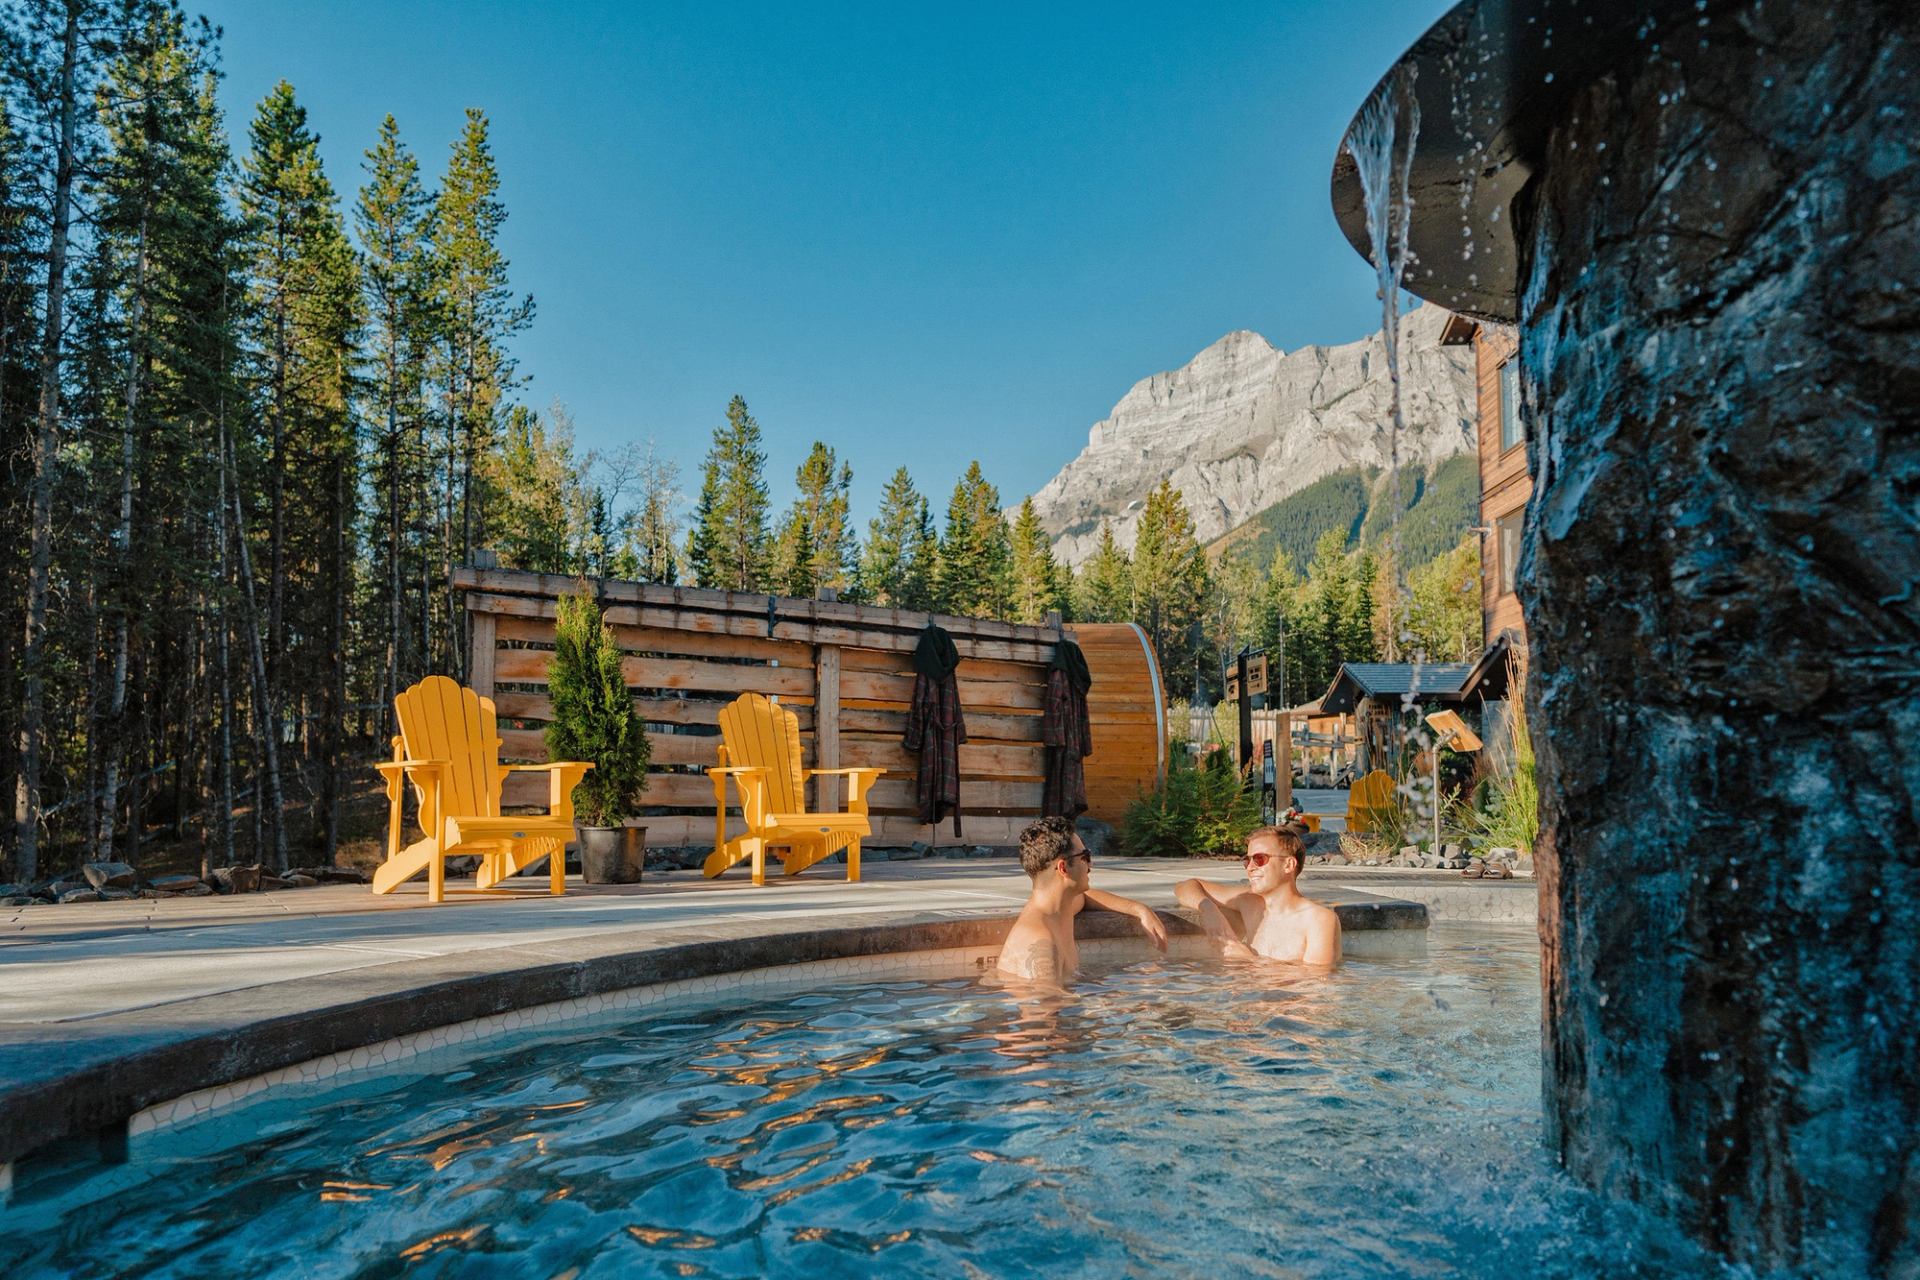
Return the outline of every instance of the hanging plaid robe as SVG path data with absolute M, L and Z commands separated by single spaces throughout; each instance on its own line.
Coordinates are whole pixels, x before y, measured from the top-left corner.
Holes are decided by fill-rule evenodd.
M 916 799 L 919 822 L 928 825 L 937 824 L 948 812 L 953 816 L 955 836 L 961 836 L 959 745 L 967 741 L 955 673 L 960 656 L 950 634 L 930 624 L 921 634 L 914 656 L 915 682 L 903 746 L 921 755 L 916 776 Z
M 1083 653 L 1074 642 L 1062 639 L 1057 646 L 1048 670 L 1041 729 L 1044 748 L 1044 780 L 1041 815 L 1074 818 L 1087 810 L 1084 760 L 1093 750 L 1086 696 L 1092 682 Z

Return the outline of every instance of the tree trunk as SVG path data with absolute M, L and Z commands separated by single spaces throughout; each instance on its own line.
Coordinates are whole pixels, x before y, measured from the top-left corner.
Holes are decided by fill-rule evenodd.
M 220 707 L 219 734 L 219 852 L 222 865 L 234 865 L 234 801 L 232 724 L 235 712 L 231 675 L 229 621 L 226 603 L 231 574 L 227 533 L 228 460 L 225 442 L 224 395 L 220 408 L 218 495 L 219 578 L 217 583 L 215 621 Z
M 103 776 L 96 844 L 101 852 L 111 852 L 117 812 L 122 761 L 133 749 L 125 728 L 128 698 L 130 630 L 129 573 L 132 550 L 136 422 L 140 399 L 142 366 L 140 348 L 147 269 L 147 213 L 143 206 L 138 230 L 134 287 L 128 310 L 128 344 L 125 398 L 121 437 L 121 468 L 118 519 L 114 534 L 115 598 L 114 655 L 106 726 L 110 741 Z M 130 837 L 137 842 L 137 830 Z
M 264 764 L 265 803 L 272 812 L 262 816 L 256 806 L 256 831 L 261 833 L 263 816 L 266 824 L 264 834 L 270 835 L 272 846 L 269 856 L 256 836 L 255 856 L 270 861 L 275 871 L 284 871 L 289 864 L 285 824 L 285 809 L 278 748 L 279 728 L 261 640 L 250 553 L 247 542 L 243 501 L 237 483 L 231 493 L 233 528 L 246 607 L 256 707 L 256 729 L 262 757 L 255 762 L 257 768 Z
M 402 628 L 402 589 L 400 501 L 401 485 L 401 454 L 397 407 L 397 388 L 393 386 L 394 371 L 389 363 L 388 436 L 388 628 L 382 720 L 383 727 L 390 723 L 398 691 L 399 656 Z M 389 735 L 398 729 L 387 729 Z
M 267 635 L 265 670 L 269 689 L 276 692 L 283 688 L 285 563 L 286 384 L 288 359 L 288 323 L 286 293 L 286 236 L 283 230 L 277 243 L 276 269 L 284 276 L 275 283 L 275 332 L 270 379 L 271 450 L 269 464 L 269 573 Z M 243 522 L 241 528 L 243 561 L 247 560 Z M 281 825 L 276 814 L 276 829 Z M 238 487 L 233 494 L 238 501 Z
M 348 500 L 347 467 L 343 459 L 335 455 L 332 491 L 330 601 L 328 632 L 329 661 L 320 740 L 322 757 L 320 803 L 325 863 L 331 865 L 336 861 L 339 831 L 340 771 L 345 710 L 345 639 L 347 632 L 347 580 L 345 514 Z
M 38 420 L 31 451 L 30 548 L 22 662 L 24 688 L 19 729 L 19 763 L 14 810 L 16 875 L 25 882 L 38 875 L 38 828 L 40 817 L 40 776 L 43 741 L 45 635 L 47 630 L 47 602 L 51 563 L 53 479 L 57 461 L 64 307 L 75 151 L 80 8 L 69 3 L 63 36 L 59 94 L 60 121 L 48 255 L 45 326 L 39 373 Z

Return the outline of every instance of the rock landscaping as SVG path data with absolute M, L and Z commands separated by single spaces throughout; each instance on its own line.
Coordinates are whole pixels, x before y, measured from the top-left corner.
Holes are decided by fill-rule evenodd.
M 207 896 L 300 888 L 322 883 L 368 884 L 369 874 L 353 867 L 298 867 L 283 877 L 268 873 L 258 864 L 214 868 L 204 879 L 187 873 L 164 873 L 144 878 L 133 867 L 119 861 L 84 863 L 78 872 L 62 872 L 32 884 L 0 884 L 0 906 L 12 907 Z
M 1511 848 L 1493 848 L 1482 851 L 1471 851 L 1456 843 L 1443 843 L 1436 852 L 1409 843 L 1390 854 L 1356 836 L 1344 835 L 1334 838 L 1340 842 L 1336 851 L 1309 845 L 1307 863 L 1311 866 L 1337 866 L 1356 865 L 1456 871 L 1466 878 L 1510 879 L 1526 865 L 1518 851 Z

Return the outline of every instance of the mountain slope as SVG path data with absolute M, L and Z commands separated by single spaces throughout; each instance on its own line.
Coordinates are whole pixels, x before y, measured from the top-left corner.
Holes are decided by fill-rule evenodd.
M 1212 541 L 1316 481 L 1344 469 L 1383 470 L 1391 456 L 1390 390 L 1382 338 L 1376 333 L 1354 343 L 1280 351 L 1255 332 L 1229 333 L 1182 367 L 1138 382 L 1090 432 L 1087 447 L 1034 495 L 1035 509 L 1062 559 L 1078 565 L 1096 548 L 1101 519 L 1111 520 L 1122 546 L 1131 547 L 1146 493 L 1168 476 L 1188 501 L 1201 541 Z M 1473 448 L 1474 378 L 1471 348 L 1437 345 L 1446 312 L 1424 305 L 1403 319 L 1401 341 L 1406 429 L 1399 446 L 1400 464 L 1425 474 L 1439 463 Z
M 1262 512 L 1216 541 L 1208 550 L 1215 554 L 1245 558 L 1264 571 L 1271 565 L 1276 550 L 1284 551 L 1294 573 L 1304 572 L 1320 535 L 1330 528 L 1344 531 L 1348 547 L 1362 544 L 1377 548 L 1387 543 L 1392 506 L 1390 481 L 1384 471 L 1347 468 L 1324 477 Z M 1402 469 L 1403 515 L 1400 524 L 1402 556 L 1407 565 L 1421 565 L 1457 545 L 1472 527 L 1477 513 L 1478 483 L 1477 461 L 1471 456 L 1458 455 L 1441 462 L 1430 475 L 1412 467 Z

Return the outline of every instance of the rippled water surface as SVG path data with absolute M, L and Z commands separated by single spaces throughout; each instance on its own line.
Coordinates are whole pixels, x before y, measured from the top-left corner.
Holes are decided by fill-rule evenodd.
M 1095 968 L 1066 999 L 1025 1000 L 985 979 L 850 984 L 727 1007 L 685 1007 L 541 1041 L 501 1042 L 483 1055 L 294 1102 L 268 1103 L 223 1121 L 234 1144 L 211 1154 L 157 1153 L 152 1179 L 60 1213 L 15 1205 L 39 1222 L 0 1233 L 0 1273 L 12 1276 L 508 1275 L 517 1276 L 1477 1276 L 1700 1275 L 1702 1266 L 1630 1213 L 1572 1189 L 1539 1152 L 1538 968 L 1532 931 L 1435 927 L 1426 957 L 1352 962 L 1329 978 L 1222 960 L 1140 960 Z

